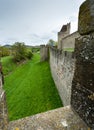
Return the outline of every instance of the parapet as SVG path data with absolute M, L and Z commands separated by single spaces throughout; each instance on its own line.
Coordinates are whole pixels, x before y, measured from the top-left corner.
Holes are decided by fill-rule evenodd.
M 29 117 L 24 118 L 19 120 L 10 122 L 8 130 L 17 130 L 15 129 L 22 130 L 89 130 L 89 129 L 86 125 L 72 109 L 71 106 L 66 106 L 68 107 L 65 107 L 53 110 L 43 113 L 39 114 Z

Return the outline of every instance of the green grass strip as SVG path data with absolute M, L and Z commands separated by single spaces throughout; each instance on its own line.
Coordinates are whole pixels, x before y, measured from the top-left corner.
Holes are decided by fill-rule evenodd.
M 59 96 L 53 80 L 51 76 L 49 64 L 48 62 L 44 62 L 40 63 L 40 58 L 39 54 L 35 54 L 32 60 L 28 61 L 27 63 L 20 66 L 16 68 L 14 72 L 9 75 L 5 78 L 5 83 L 4 88 L 6 91 L 7 98 L 7 102 L 9 118 L 10 120 L 14 120 L 28 116 L 43 112 L 53 109 L 57 108 L 62 107 L 62 103 L 60 98 Z

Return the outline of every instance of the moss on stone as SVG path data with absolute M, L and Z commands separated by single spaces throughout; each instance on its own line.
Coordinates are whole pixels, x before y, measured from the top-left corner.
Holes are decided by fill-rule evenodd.
M 78 30 L 81 35 L 88 34 L 93 31 L 94 31 L 94 17 L 92 15 L 94 12 L 93 8 L 92 10 L 91 7 L 91 5 L 90 0 L 88 0 L 84 2 L 80 7 L 79 15 L 79 19 Z

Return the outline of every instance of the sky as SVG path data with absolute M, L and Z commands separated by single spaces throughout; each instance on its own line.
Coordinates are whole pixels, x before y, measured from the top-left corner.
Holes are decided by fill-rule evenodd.
M 16 42 L 23 42 L 28 45 L 34 45 L 47 44 L 47 43 L 49 40 L 50 39 L 57 41 L 57 31 L 58 33 L 63 25 L 68 23 L 71 22 L 71 33 L 77 30 L 78 21 L 78 17 L 79 7 L 84 0 L 0 0 L 0 45 L 10 44 L 11 45 L 15 43 Z

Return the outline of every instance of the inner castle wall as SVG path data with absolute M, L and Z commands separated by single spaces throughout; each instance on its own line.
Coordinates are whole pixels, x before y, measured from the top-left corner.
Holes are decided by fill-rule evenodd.
M 80 35 L 78 31 L 75 32 L 70 34 L 70 28 L 71 24 L 69 23 L 70 24 L 63 25 L 62 29 L 61 29 L 59 33 L 58 31 L 58 49 L 62 50 L 66 48 L 75 48 L 75 38 L 78 38 Z M 64 27 L 66 26 L 66 31 Z

